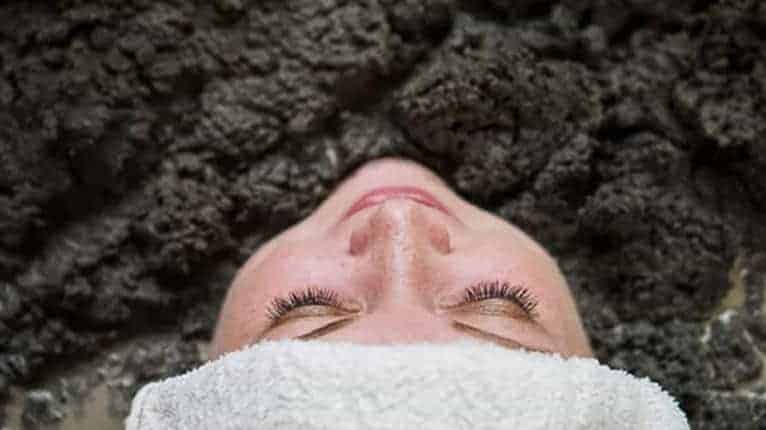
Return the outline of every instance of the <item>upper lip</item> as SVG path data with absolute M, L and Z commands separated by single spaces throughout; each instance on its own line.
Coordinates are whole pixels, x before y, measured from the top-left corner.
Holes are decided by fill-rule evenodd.
M 364 194 L 346 211 L 341 220 L 342 221 L 352 216 L 356 213 L 366 208 L 380 204 L 389 199 L 394 198 L 406 198 L 438 210 L 452 217 L 455 217 L 442 202 L 426 191 L 419 188 L 408 186 L 388 186 L 374 189 Z

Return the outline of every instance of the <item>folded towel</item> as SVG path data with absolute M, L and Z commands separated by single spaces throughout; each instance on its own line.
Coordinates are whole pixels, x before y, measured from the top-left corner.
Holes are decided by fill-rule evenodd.
M 220 358 L 186 374 L 144 386 L 133 400 L 131 413 L 127 420 L 127 430 L 184 429 L 419 429 L 653 429 L 664 430 L 689 429 L 686 419 L 674 400 L 655 383 L 600 364 L 595 359 L 573 358 L 565 359 L 556 355 L 509 349 L 485 342 L 469 340 L 443 344 L 368 345 L 317 341 L 285 340 L 262 342 Z

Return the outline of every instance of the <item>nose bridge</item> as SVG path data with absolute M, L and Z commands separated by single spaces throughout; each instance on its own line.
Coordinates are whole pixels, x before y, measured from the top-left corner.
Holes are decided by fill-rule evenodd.
M 427 273 L 427 260 L 434 251 L 433 242 L 429 236 L 429 230 L 433 230 L 427 217 L 423 212 L 425 208 L 414 202 L 402 199 L 397 199 L 383 202 L 370 219 L 370 237 L 373 263 L 382 273 L 383 281 L 391 288 L 401 288 L 414 286 L 426 281 Z
M 388 344 L 446 340 L 455 334 L 445 329 L 445 321 L 433 312 L 434 281 L 440 266 L 446 262 L 442 257 L 449 252 L 449 232 L 434 209 L 408 199 L 390 199 L 378 205 L 364 227 L 369 257 L 377 279 L 366 316 L 351 326 L 348 336 L 356 341 Z

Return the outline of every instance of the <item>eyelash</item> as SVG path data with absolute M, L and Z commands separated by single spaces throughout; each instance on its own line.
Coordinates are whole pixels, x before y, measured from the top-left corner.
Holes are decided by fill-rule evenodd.
M 288 313 L 290 311 L 301 306 L 318 305 L 340 307 L 340 300 L 337 293 L 331 290 L 320 288 L 311 288 L 311 287 L 301 292 L 291 292 L 286 298 L 278 297 L 272 300 L 267 311 L 268 315 L 271 320 L 276 320 Z
M 495 298 L 507 300 L 512 302 L 519 306 L 530 318 L 535 319 L 538 317 L 536 310 L 538 302 L 526 287 L 518 285 L 511 285 L 506 282 L 495 281 L 491 282 L 481 282 L 473 285 L 466 289 L 464 293 L 463 298 L 459 305 Z
M 534 320 L 537 316 L 536 309 L 538 302 L 525 287 L 516 285 L 512 286 L 506 282 L 494 281 L 492 282 L 481 282 L 468 287 L 465 291 L 462 299 L 457 306 L 494 298 L 507 300 L 516 304 Z M 302 306 L 317 305 L 340 307 L 341 300 L 336 292 L 323 288 L 312 287 L 300 292 L 292 292 L 286 297 L 277 297 L 272 300 L 267 310 L 268 317 L 274 322 L 292 310 Z

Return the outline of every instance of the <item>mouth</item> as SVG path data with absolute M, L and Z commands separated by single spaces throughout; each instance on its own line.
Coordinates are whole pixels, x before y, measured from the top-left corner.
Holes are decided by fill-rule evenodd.
M 358 212 L 370 207 L 378 205 L 390 199 L 397 198 L 409 199 L 418 203 L 438 210 L 453 218 L 454 216 L 445 205 L 428 192 L 419 188 L 407 186 L 394 186 L 392 187 L 384 187 L 375 189 L 366 193 L 353 204 L 345 213 L 341 219 L 341 221 L 349 218 Z

